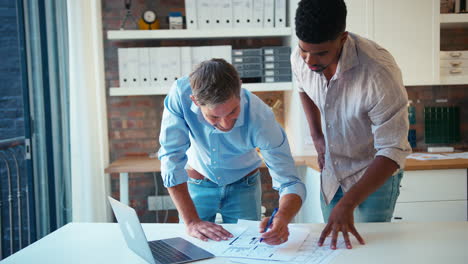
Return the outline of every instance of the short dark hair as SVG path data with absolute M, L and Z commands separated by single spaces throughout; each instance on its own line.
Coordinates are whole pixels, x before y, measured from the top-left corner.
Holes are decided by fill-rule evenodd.
M 214 106 L 225 102 L 235 96 L 240 98 L 240 86 L 241 88 L 240 79 L 238 73 L 234 67 L 223 59 L 212 59 L 201 62 L 190 75 L 190 82 L 192 90 L 192 94 L 200 105 Z
M 337 39 L 341 33 L 345 31 L 346 27 L 346 23 L 347 9 L 344 0 L 301 0 L 298 5 L 295 18 L 296 35 L 300 40 L 308 43 L 317 44 Z

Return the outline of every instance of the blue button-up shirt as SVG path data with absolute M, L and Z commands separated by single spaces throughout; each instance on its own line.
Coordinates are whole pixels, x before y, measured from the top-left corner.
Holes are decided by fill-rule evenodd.
M 280 196 L 291 193 L 298 194 L 304 202 L 306 192 L 305 187 L 301 180 L 296 176 L 296 170 L 285 132 L 277 122 L 271 109 L 256 96 L 245 89 L 241 89 L 240 114 L 233 128 L 227 132 L 219 131 L 205 120 L 199 107 L 194 104 L 189 97 L 192 93 L 189 80 L 185 77 L 175 81 L 164 102 L 164 109 L 161 126 L 159 157 L 161 161 L 161 173 L 165 187 L 171 187 L 185 182 L 189 179 L 184 167 L 188 165 L 212 181 L 222 186 L 232 183 L 240 179 L 261 165 L 262 161 L 255 148 L 259 148 L 265 163 L 270 171 L 274 189 L 279 191 Z

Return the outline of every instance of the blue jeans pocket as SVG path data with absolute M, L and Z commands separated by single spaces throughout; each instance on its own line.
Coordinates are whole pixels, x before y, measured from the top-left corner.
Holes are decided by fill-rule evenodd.
M 194 179 L 189 177 L 188 182 L 190 184 L 195 184 L 199 185 L 203 183 L 204 179 Z
M 260 176 L 260 172 L 258 171 L 253 174 L 244 178 L 242 182 L 242 185 L 246 187 L 251 187 L 256 185 L 258 181 L 258 177 Z

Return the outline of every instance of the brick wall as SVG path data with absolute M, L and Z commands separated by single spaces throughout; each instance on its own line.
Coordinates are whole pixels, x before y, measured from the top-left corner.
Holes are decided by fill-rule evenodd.
M 159 135 L 164 96 L 150 96 L 108 97 L 108 111 L 110 154 L 111 162 L 125 155 L 154 153 L 159 148 L 158 135 Z M 110 41 L 104 36 L 106 88 L 119 86 L 118 75 L 117 48 L 122 47 L 184 46 L 211 45 L 231 45 L 235 48 L 253 48 L 271 45 L 282 45 L 282 40 L 278 38 L 246 39 L 228 40 L 230 39 L 176 41 L 172 40 L 154 41 Z M 417 113 L 417 123 L 411 127 L 417 130 L 418 142 L 418 147 L 424 147 L 422 111 L 424 105 L 431 105 L 436 104 L 434 100 L 444 96 L 448 100 L 447 105 L 461 105 L 462 142 L 456 146 L 467 147 L 467 97 L 466 86 L 426 86 L 424 87 L 408 87 L 409 98 L 415 102 Z M 156 194 L 155 182 L 162 187 L 160 175 L 155 176 L 150 173 L 135 173 L 130 176 L 129 182 L 130 190 L 130 203 L 137 211 L 142 222 L 156 222 L 156 213 L 147 210 L 147 196 Z M 107 30 L 115 30 L 119 29 L 121 21 L 125 14 L 122 1 L 102 0 L 102 10 L 104 35 Z M 466 30 L 455 29 L 442 32 L 442 48 L 449 49 L 468 49 L 466 38 L 467 34 Z M 150 7 L 155 10 L 161 18 L 161 28 L 168 28 L 165 17 L 169 11 L 183 11 L 183 0 L 160 0 L 151 2 Z M 263 204 L 267 207 L 267 216 L 277 205 L 278 194 L 271 187 L 271 180 L 266 169 L 262 169 Z M 257 93 L 267 104 L 272 105 L 279 99 L 283 100 L 283 95 L 280 91 L 270 93 Z M 149 1 L 140 0 L 133 2 L 132 10 L 135 17 L 139 17 Z M 118 198 L 118 175 L 114 174 L 111 178 L 112 195 Z M 284 125 L 284 115 L 283 104 L 273 110 L 278 121 Z M 178 220 L 176 211 L 169 211 L 168 222 L 175 222 Z M 159 212 L 159 220 L 164 219 L 166 212 Z M 160 188 L 158 194 L 167 194 L 167 190 Z M 125 28 L 133 29 L 130 24 Z
M 0 140 L 16 137 L 24 135 L 24 129 L 22 84 L 20 68 L 20 61 L 19 44 L 17 34 L 18 29 L 16 11 L 16 1 L 12 0 L 6 0 L 0 2 L 0 41 L 1 45 L 0 54 L 2 61 L 0 64 L 0 81 L 1 85 L 0 92 Z
M 2 0 L 0 4 L 0 59 L 1 57 L 0 69 L 0 140 L 5 140 L 25 135 L 24 126 L 24 116 L 23 103 L 21 61 L 20 47 L 18 39 L 18 30 L 16 0 Z M 20 204 L 16 196 L 18 190 L 16 183 L 18 174 L 20 177 L 20 181 L 24 184 L 25 167 L 24 154 L 21 147 L 11 147 L 2 151 L 3 153 L 0 157 L 0 202 L 3 206 L 0 209 L 1 226 L 0 241 L 3 259 L 10 255 L 10 240 L 13 240 L 13 252 L 20 250 L 19 236 L 18 209 L 19 205 L 23 210 L 22 220 L 23 248 L 27 245 L 25 234 L 26 236 L 29 232 L 32 236 L 34 241 L 35 232 L 33 227 L 30 231 L 25 224 L 28 220 L 24 212 L 25 202 L 24 190 L 22 187 L 21 192 L 23 204 Z M 11 176 L 11 189 L 12 199 L 9 200 L 9 179 Z M 9 223 L 9 211 L 11 205 L 13 223 Z M 13 230 L 13 237 L 9 237 L 10 230 Z M 6 169 L 5 160 L 9 165 L 9 170 Z M 15 164 L 18 166 L 19 170 L 17 171 Z

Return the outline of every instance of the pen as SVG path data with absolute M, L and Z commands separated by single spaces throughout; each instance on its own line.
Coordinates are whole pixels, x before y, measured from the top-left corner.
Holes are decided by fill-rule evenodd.
M 273 212 L 267 223 L 266 227 L 264 228 L 264 232 L 266 232 L 271 225 L 273 221 L 274 217 L 278 211 L 278 208 L 275 208 L 273 211 Z M 261 238 L 260 241 L 261 243 L 263 240 L 263 238 Z

